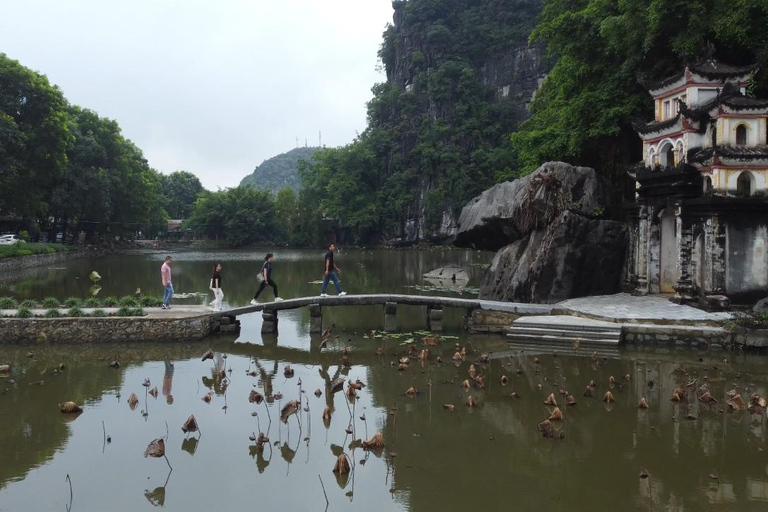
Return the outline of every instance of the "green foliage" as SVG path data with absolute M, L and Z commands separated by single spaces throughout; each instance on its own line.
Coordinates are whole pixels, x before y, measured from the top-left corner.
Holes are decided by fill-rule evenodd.
M 17 300 L 11 297 L 3 297 L 1 298 L 0 299 L 0 309 L 15 309 L 19 306 Z
M 33 314 L 29 308 L 25 307 L 20 307 L 17 311 L 16 317 L 19 318 L 32 318 Z
M 17 244 L 0 246 L 0 259 L 5 258 L 24 256 L 35 254 L 49 254 L 57 252 L 60 250 L 67 250 L 60 244 L 32 243 L 26 243 L 24 244 Z
M 44 299 L 43 299 L 41 303 L 42 307 L 46 308 L 47 309 L 52 309 L 57 308 L 61 305 L 61 301 L 57 298 L 53 297 L 48 297 Z
M 104 317 L 108 316 L 106 312 L 102 309 L 95 309 L 91 314 L 92 317 Z
M 128 296 L 127 296 L 120 298 L 117 302 L 117 304 L 121 307 L 131 308 L 134 307 L 138 306 L 138 302 L 134 297 Z
M 99 117 L 95 112 L 68 104 L 57 87 L 50 85 L 46 77 L 28 69 L 0 52 L 0 214 L 11 214 L 25 218 L 35 238 L 42 227 L 55 234 L 50 219 L 74 226 L 77 232 L 84 231 L 90 239 L 101 238 L 109 228 L 110 235 L 132 233 L 140 226 L 157 231 L 165 219 L 164 200 L 161 194 L 160 174 L 149 167 L 140 150 L 122 135 L 117 122 Z M 38 251 L 28 245 L 10 253 L 5 247 L 0 250 L 0 257 L 16 256 L 54 252 L 47 248 Z
M 298 172 L 298 165 L 301 160 L 311 160 L 313 154 L 318 151 L 320 147 L 299 147 L 264 161 L 261 165 L 257 166 L 251 175 L 247 176 L 241 181 L 240 186 L 249 186 L 275 193 L 287 187 L 297 193 L 302 183 Z
M 199 180 L 194 174 L 184 171 L 177 171 L 167 176 L 161 174 L 162 193 L 165 199 L 165 208 L 171 219 L 187 219 L 191 215 L 197 196 L 204 190 Z
M 58 318 L 62 316 L 58 309 L 50 309 L 44 314 L 45 318 Z
M 80 307 L 82 304 L 82 299 L 75 297 L 69 297 L 63 303 L 65 307 L 71 308 L 76 307 Z
M 136 307 L 138 308 L 132 308 L 131 311 L 131 315 L 129 316 L 135 316 L 137 317 L 144 316 L 145 313 L 141 307 Z
M 496 101 L 496 91 L 485 86 L 484 67 L 516 47 L 525 46 L 541 4 L 535 0 L 496 1 L 411 0 L 395 4 L 401 25 L 385 29 L 379 56 L 385 68 L 388 81 L 373 87 L 373 98 L 368 105 L 368 127 L 351 145 L 336 149 L 326 149 L 314 154 L 312 160 L 300 166 L 303 187 L 299 197 L 298 231 L 310 243 L 320 243 L 330 227 L 341 227 L 349 237 L 348 241 L 362 244 L 375 243 L 389 233 L 395 233 L 421 209 L 425 210 L 428 231 L 438 227 L 445 211 L 457 211 L 471 198 L 501 179 L 515 176 L 517 166 L 516 155 L 509 140 L 509 134 L 518 127 L 524 107 L 516 100 Z
M 116 314 L 116 316 L 122 317 L 126 317 L 133 316 L 133 308 L 124 306 L 119 308 Z
M 158 307 L 162 302 L 162 298 L 154 296 L 145 296 L 140 298 L 139 302 L 140 306 L 145 307 Z
M 31 309 L 33 309 L 37 307 L 37 305 L 36 301 L 29 299 L 27 299 L 20 302 L 19 306 Z
M 653 102 L 638 80 L 638 74 L 652 80 L 667 78 L 681 71 L 687 62 L 709 55 L 709 44 L 714 45 L 714 57 L 733 64 L 758 62 L 764 71 L 768 62 L 768 34 L 764 29 L 768 16 L 768 4 L 764 2 L 732 2 L 700 0 L 646 0 L 613 3 L 600 0 L 545 0 L 544 10 L 531 39 L 546 43 L 549 54 L 558 59 L 537 95 L 533 105 L 533 115 L 520 132 L 511 135 L 513 146 L 519 154 L 523 172 L 530 172 L 547 160 L 558 159 L 620 173 L 622 164 L 640 159 L 639 144 L 630 124 L 631 118 L 653 119 Z M 762 71 L 756 78 L 756 93 L 768 90 L 768 73 Z
M 118 304 L 118 299 L 114 297 L 106 297 L 102 302 L 104 307 L 110 307 L 108 308 L 116 307 Z
M 98 299 L 94 297 L 90 297 L 90 298 L 84 300 L 82 304 L 83 308 L 96 308 L 100 307 L 101 301 Z
M 214 192 L 205 192 L 199 195 L 189 222 L 190 227 L 199 234 L 213 240 L 222 240 L 230 247 L 241 247 L 246 245 L 278 241 L 281 237 L 275 214 L 275 205 L 270 193 L 248 187 L 241 186 Z
M 69 317 L 80 317 L 87 316 L 82 310 L 80 307 L 74 306 L 76 307 L 72 307 L 67 311 L 66 316 Z

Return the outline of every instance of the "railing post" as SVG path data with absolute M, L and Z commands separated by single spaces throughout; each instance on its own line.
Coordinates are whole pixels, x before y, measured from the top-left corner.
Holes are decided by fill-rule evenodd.
M 384 320 L 384 332 L 395 332 L 397 329 L 396 313 L 397 311 L 397 302 L 386 302 L 384 306 L 385 315 Z
M 443 329 L 442 325 L 443 315 L 443 310 L 441 306 L 428 306 L 427 311 L 427 327 L 429 331 L 434 332 L 441 332 Z
M 320 304 L 310 304 L 309 308 L 310 312 L 310 333 L 322 333 L 322 310 Z
M 263 322 L 261 332 L 262 334 L 277 333 L 278 331 L 278 310 L 268 310 L 264 309 L 262 313 Z

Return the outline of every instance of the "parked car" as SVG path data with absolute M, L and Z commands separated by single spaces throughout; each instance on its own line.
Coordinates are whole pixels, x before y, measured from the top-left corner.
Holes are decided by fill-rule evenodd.
M 25 243 L 24 239 L 20 239 L 18 235 L 12 234 L 8 234 L 0 236 L 0 245 L 12 245 L 18 243 Z

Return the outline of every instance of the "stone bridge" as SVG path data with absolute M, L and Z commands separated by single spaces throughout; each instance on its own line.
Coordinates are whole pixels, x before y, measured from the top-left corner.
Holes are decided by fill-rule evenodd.
M 300 298 L 236 308 L 214 314 L 215 319 L 226 317 L 230 318 L 261 311 L 263 316 L 262 333 L 273 333 L 277 331 L 279 311 L 308 307 L 310 311 L 310 332 L 319 333 L 323 331 L 322 314 L 323 308 L 345 306 L 379 306 L 383 308 L 385 331 L 397 331 L 396 314 L 399 305 L 426 307 L 425 322 L 428 330 L 436 332 L 442 331 L 443 309 L 448 307 L 465 309 L 470 317 L 480 312 L 519 316 L 532 315 L 549 315 L 553 309 L 552 305 L 516 303 L 421 295 L 377 294 L 368 295 L 356 295 Z

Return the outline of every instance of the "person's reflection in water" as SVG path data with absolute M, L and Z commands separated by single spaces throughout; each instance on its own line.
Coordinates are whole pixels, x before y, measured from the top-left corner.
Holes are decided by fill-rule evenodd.
M 170 405 L 173 403 L 172 388 L 172 384 L 174 368 L 174 364 L 170 361 L 165 361 L 165 370 L 163 380 L 162 394 L 166 397 L 167 404 Z

